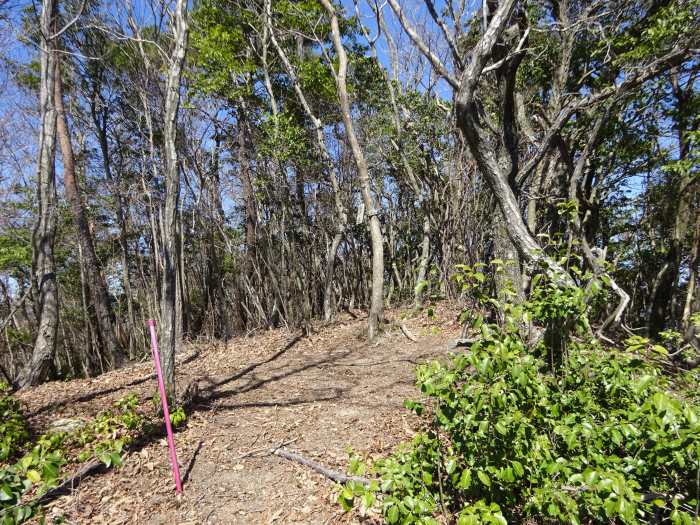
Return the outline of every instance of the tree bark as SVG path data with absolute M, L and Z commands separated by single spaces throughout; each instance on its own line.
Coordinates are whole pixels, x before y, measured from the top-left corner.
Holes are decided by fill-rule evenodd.
M 161 229 L 161 246 L 163 257 L 163 271 L 160 304 L 161 315 L 162 363 L 167 395 L 172 400 L 176 399 L 175 374 L 175 355 L 182 343 L 182 320 L 179 311 L 182 306 L 179 300 L 178 283 L 179 266 L 178 207 L 180 187 L 180 168 L 176 143 L 177 135 L 177 122 L 180 100 L 180 82 L 185 59 L 188 36 L 187 0 L 177 0 L 174 16 L 174 48 L 167 75 L 164 106 L 164 157 L 165 193 Z
M 31 358 L 16 380 L 16 386 L 20 388 L 38 384 L 46 378 L 55 355 L 59 315 L 58 302 L 58 291 L 54 260 L 54 245 L 56 229 L 56 196 L 55 173 L 56 111 L 53 100 L 56 55 L 52 35 L 55 29 L 54 17 L 57 10 L 57 3 L 52 0 L 44 0 L 40 17 L 39 51 L 40 69 L 40 127 L 38 145 L 37 193 L 38 207 L 38 220 L 34 230 L 32 239 L 33 257 L 32 266 L 39 298 L 38 316 L 39 324 Z
M 85 270 L 87 274 L 88 289 L 96 320 L 100 345 L 99 350 L 106 358 L 108 369 L 114 369 L 122 362 L 123 354 L 115 334 L 114 325 L 114 316 L 110 303 L 109 295 L 99 259 L 96 254 L 94 243 L 83 204 L 77 178 L 73 148 L 71 141 L 67 118 L 63 101 L 63 87 L 62 83 L 60 61 L 56 62 L 56 76 L 54 84 L 54 101 L 57 117 L 57 136 L 60 147 L 63 166 L 64 184 L 64 189 L 84 258 Z
M 389 55 L 391 63 L 392 78 L 382 69 L 392 109 L 393 119 L 397 140 L 396 148 L 404 171 L 407 177 L 409 185 L 413 191 L 423 213 L 421 249 L 419 258 L 418 271 L 415 281 L 414 292 L 414 308 L 419 309 L 423 307 L 427 271 L 430 260 L 430 225 L 431 221 L 430 206 L 430 191 L 428 185 L 417 177 L 405 153 L 405 146 L 402 135 L 403 126 L 396 91 L 394 85 L 400 86 L 400 80 L 398 76 L 398 55 L 395 44 L 385 23 L 382 12 L 373 6 L 374 13 L 378 21 L 380 30 L 384 31 L 389 50 Z M 366 39 L 370 44 L 374 58 L 379 62 L 375 39 L 371 38 L 364 26 L 361 26 Z M 431 2 L 426 2 L 432 15 L 436 15 Z M 361 19 L 358 5 L 356 0 L 355 5 L 358 20 Z
M 374 342 L 378 334 L 383 317 L 383 290 L 384 278 L 383 239 L 380 222 L 378 216 L 379 211 L 372 194 L 366 160 L 354 130 L 351 114 L 346 79 L 348 61 L 346 53 L 341 40 L 337 15 L 335 9 L 329 0 L 320 0 L 330 17 L 332 38 L 335 50 L 338 57 L 338 70 L 335 76 L 342 117 L 347 136 L 357 168 L 365 210 L 368 218 L 372 249 L 372 273 L 371 296 L 368 326 L 368 338 L 370 342 Z
M 500 259 L 503 263 L 501 267 L 496 269 L 496 273 L 495 277 L 498 300 L 504 303 L 522 304 L 525 299 L 523 287 L 523 273 L 520 266 L 520 258 L 518 252 L 508 236 L 507 227 L 501 215 L 496 212 L 493 223 L 493 232 L 494 252 L 495 258 Z
M 696 293 L 696 286 L 697 274 L 700 264 L 700 213 L 697 213 L 695 227 L 693 237 L 692 249 L 689 264 L 689 276 L 686 291 L 686 295 L 682 317 L 683 326 L 687 329 L 690 324 L 690 317 L 694 312 L 692 311 L 693 299 Z
M 422 229 L 421 251 L 419 263 L 418 274 L 416 280 L 416 285 L 414 289 L 414 305 L 416 309 L 422 309 L 424 293 L 426 287 L 422 285 L 426 280 L 427 270 L 430 257 L 430 220 L 426 209 L 426 214 L 423 220 Z M 427 208 L 427 205 L 423 205 Z
M 485 66 L 513 11 L 515 0 L 506 0 L 501 3 L 491 19 L 488 28 L 474 49 L 471 62 L 462 76 L 456 98 L 456 112 L 458 125 L 479 168 L 496 198 L 509 236 L 524 263 L 532 268 L 539 267 L 556 283 L 567 286 L 575 285 L 568 271 L 552 258 L 546 255 L 537 241 L 529 231 L 522 217 L 516 196 L 511 186 L 511 181 L 519 180 L 524 172 L 532 169 L 527 166 L 519 169 L 513 164 L 506 170 L 502 168 L 487 138 L 480 116 L 483 112 L 477 100 L 476 89 Z M 517 144 L 510 144 L 509 150 L 516 148 Z M 503 116 L 504 122 L 510 120 Z

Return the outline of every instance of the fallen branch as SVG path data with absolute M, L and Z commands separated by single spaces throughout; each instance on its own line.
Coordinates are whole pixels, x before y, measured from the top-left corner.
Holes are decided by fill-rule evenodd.
M 74 489 L 78 487 L 83 479 L 106 469 L 105 463 L 95 459 L 91 461 L 82 467 L 72 476 L 64 480 L 57 486 L 49 490 L 44 494 L 34 500 L 31 504 L 43 505 L 55 499 L 60 496 L 70 494 Z
M 277 447 L 271 449 L 267 447 L 269 446 L 264 446 L 252 449 L 245 453 L 233 458 L 233 461 L 237 461 L 243 459 L 254 456 L 257 454 L 264 456 L 270 454 L 275 454 L 275 451 L 286 445 L 296 442 L 298 438 L 293 439 L 289 440 L 282 443 Z
M 349 476 L 339 471 L 329 469 L 314 461 L 305 458 L 300 455 L 281 448 L 276 448 L 271 451 L 272 454 L 308 467 L 327 478 L 340 484 L 344 484 L 350 481 L 357 482 L 367 486 L 372 482 L 372 479 L 355 476 Z
M 401 322 L 399 326 L 401 331 L 406 338 L 413 342 L 417 342 L 417 338 L 410 332 L 403 322 Z

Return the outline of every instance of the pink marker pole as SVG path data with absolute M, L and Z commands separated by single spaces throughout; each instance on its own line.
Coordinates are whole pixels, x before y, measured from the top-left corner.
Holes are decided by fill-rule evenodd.
M 170 418 L 167 399 L 163 377 L 154 320 L 150 319 L 147 322 L 149 327 L 151 339 L 152 354 L 156 370 L 166 429 L 167 435 L 167 441 L 170 453 L 172 471 L 176 487 L 176 493 L 181 493 L 182 489 L 179 468 Z

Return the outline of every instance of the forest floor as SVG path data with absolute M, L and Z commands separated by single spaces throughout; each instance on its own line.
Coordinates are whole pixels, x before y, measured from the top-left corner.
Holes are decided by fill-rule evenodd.
M 354 319 L 346 313 L 331 325 L 318 325 L 310 338 L 283 330 L 263 331 L 251 337 L 234 338 L 225 344 L 190 344 L 178 358 L 177 379 L 180 388 L 195 380 L 208 400 L 189 410 L 187 424 L 177 431 L 175 437 L 184 487 L 182 496 L 175 498 L 165 438 L 156 437 L 130 450 L 121 466 L 86 479 L 68 495 L 51 502 L 46 509 L 47 523 L 60 516 L 70 524 L 302 524 L 354 523 L 357 518 L 339 508 L 335 484 L 308 468 L 265 452 L 280 445 L 331 468 L 346 472 L 349 447 L 362 456 L 373 458 L 387 456 L 399 442 L 410 439 L 419 423 L 403 405 L 404 399 L 420 397 L 414 383 L 415 365 L 447 355 L 448 343 L 458 337 L 457 311 L 440 304 L 433 317 L 409 313 L 403 324 L 418 340 L 411 343 L 398 328 L 402 311 L 387 311 L 389 325 L 377 344 L 370 346 L 365 340 L 366 318 Z M 57 418 L 91 418 L 131 391 L 139 396 L 141 409 L 153 412 L 152 397 L 157 388 L 150 360 L 92 379 L 48 383 L 19 393 L 33 429 L 41 431 Z M 197 350 L 196 358 L 185 359 Z

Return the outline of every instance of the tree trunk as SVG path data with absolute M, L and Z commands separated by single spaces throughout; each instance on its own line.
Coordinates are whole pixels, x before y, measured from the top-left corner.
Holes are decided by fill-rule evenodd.
M 133 359 L 135 355 L 134 350 L 136 339 L 136 326 L 129 266 L 129 255 L 127 237 L 127 222 L 125 210 L 125 199 L 118 187 L 112 189 L 115 196 L 117 222 L 119 226 L 119 241 L 121 252 L 122 280 L 127 306 L 128 323 L 126 329 L 129 359 Z M 91 113 L 99 144 L 106 178 L 113 183 L 112 167 L 107 134 L 107 128 L 108 108 L 101 108 L 101 118 L 98 117 L 94 96 L 91 102 Z
M 332 303 L 333 285 L 333 276 L 335 272 L 335 263 L 338 249 L 343 237 L 343 231 L 337 231 L 333 238 L 328 250 L 326 262 L 325 278 L 323 302 L 323 313 L 324 321 L 330 321 L 333 313 Z
M 692 311 L 693 299 L 696 293 L 696 286 L 697 274 L 700 264 L 700 213 L 696 213 L 696 219 L 691 255 L 689 263 L 689 275 L 682 318 L 683 326 L 687 329 L 690 323 L 690 317 L 694 312 Z
M 39 50 L 40 62 L 40 129 L 39 134 L 37 182 L 38 218 L 32 237 L 34 279 L 37 284 L 39 300 L 38 314 L 39 324 L 31 358 L 16 380 L 16 386 L 20 388 L 38 384 L 46 378 L 55 355 L 59 314 L 58 305 L 58 292 L 54 261 L 54 246 L 56 227 L 55 145 L 56 141 L 56 111 L 53 101 L 56 56 L 51 36 L 55 29 L 54 17 L 58 7 L 53 0 L 44 0 L 40 20 Z
M 418 274 L 414 291 L 414 304 L 416 309 L 422 308 L 423 304 L 424 288 L 427 288 L 422 284 L 426 281 L 427 269 L 430 256 L 429 244 L 430 236 L 430 217 L 426 214 L 423 221 L 421 251 Z
M 326 167 L 329 181 L 332 189 L 337 222 L 336 231 L 327 253 L 324 288 L 323 305 L 323 314 L 325 322 L 332 318 L 332 304 L 333 280 L 338 249 L 344 236 L 347 225 L 347 216 L 340 197 L 340 188 L 335 166 L 329 154 L 324 135 L 322 122 L 313 112 L 303 91 L 293 68 L 286 54 L 278 42 L 271 24 L 271 17 L 268 11 L 266 18 L 270 35 L 271 41 L 284 65 L 289 76 L 296 94 L 305 112 L 313 124 L 317 144 L 323 161 Z M 303 47 L 298 39 L 297 44 L 297 57 L 303 61 Z M 269 11 L 269 2 L 266 7 Z
M 163 272 L 160 304 L 161 316 L 161 330 L 162 366 L 165 379 L 167 395 L 171 400 L 175 400 L 175 355 L 182 342 L 182 321 L 180 315 L 181 304 L 178 300 L 179 244 L 177 224 L 180 183 L 180 168 L 176 146 L 178 113 L 180 101 L 180 81 L 185 58 L 188 35 L 187 4 L 186 0 L 177 0 L 174 16 L 174 49 L 167 76 L 164 106 L 164 156 L 165 194 L 161 230 L 163 262 Z
M 81 197 L 80 190 L 76 175 L 75 161 L 66 114 L 63 101 L 63 92 L 60 62 L 56 63 L 56 76 L 54 84 L 54 103 L 56 108 L 57 122 L 57 137 L 59 142 L 63 164 L 64 184 L 64 189 L 76 229 L 76 233 L 83 253 L 89 294 L 94 310 L 98 332 L 100 352 L 105 355 L 108 369 L 114 369 L 121 363 L 123 355 L 115 334 L 114 325 L 114 317 L 110 304 L 109 294 L 99 261 L 95 252 L 94 243 Z
M 495 210 L 493 229 L 494 252 L 495 258 L 499 259 L 504 263 L 501 267 L 496 269 L 496 276 L 495 274 L 497 298 L 502 304 L 506 303 L 521 304 L 525 299 L 522 280 L 523 274 L 520 267 L 520 258 L 518 252 L 508 236 L 507 228 L 506 224 L 501 215 Z
M 320 0 L 331 19 L 332 38 L 335 50 L 338 56 L 338 70 L 336 76 L 336 81 L 342 117 L 347 136 L 357 168 L 365 211 L 368 218 L 372 250 L 372 267 L 371 296 L 368 326 L 368 338 L 371 343 L 376 340 L 383 317 L 383 290 L 384 278 L 383 239 L 380 222 L 378 216 L 378 210 L 371 192 L 367 163 L 355 133 L 351 115 L 348 92 L 346 83 L 347 63 L 347 56 L 341 40 L 339 25 L 335 9 L 329 0 Z

